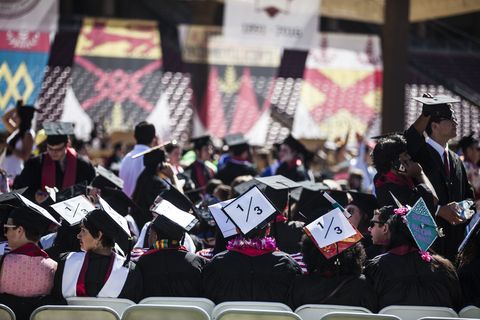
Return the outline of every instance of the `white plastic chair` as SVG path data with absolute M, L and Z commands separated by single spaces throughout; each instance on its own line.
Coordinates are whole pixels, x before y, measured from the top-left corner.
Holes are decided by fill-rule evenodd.
M 393 315 L 384 315 L 368 313 L 343 312 L 331 312 L 322 316 L 321 318 L 317 317 L 316 319 L 327 320 L 380 320 L 402 320 L 398 317 Z M 304 320 L 306 319 L 302 318 Z
M 16 317 L 13 311 L 7 306 L 3 304 L 0 304 L 0 320 L 15 320 L 16 318 Z
M 479 308 L 475 306 L 471 305 L 463 308 L 459 313 L 459 317 L 464 318 L 469 318 L 480 319 L 480 308 Z
M 30 320 L 66 320 L 64 319 L 73 320 L 120 320 L 120 318 L 116 312 L 112 309 L 107 307 L 93 306 L 88 306 L 50 305 L 46 305 L 36 309 L 31 315 Z
M 470 319 L 468 318 L 450 317 L 423 317 L 417 320 L 471 320 L 471 317 Z
M 214 307 L 212 314 L 212 319 L 216 319 L 219 314 L 224 311 L 230 309 L 234 309 L 238 310 L 241 309 L 250 310 L 254 310 L 287 311 L 292 312 L 291 308 L 283 303 L 275 302 L 269 302 L 247 301 L 230 301 L 224 302 L 219 304 Z
M 397 305 L 394 305 L 385 307 L 381 310 L 380 310 L 379 314 L 385 314 L 398 316 L 401 320 L 417 320 L 423 317 L 449 317 L 458 318 L 457 313 L 452 309 L 447 307 L 425 306 L 398 305 Z
M 294 312 L 299 315 L 303 320 L 318 320 L 322 316 L 327 314 L 331 312 L 347 312 L 360 313 L 371 314 L 371 311 L 365 308 L 357 306 L 332 305 L 323 304 L 308 304 L 298 307 Z
M 126 309 L 130 306 L 135 304 L 134 302 L 128 299 L 116 298 L 107 298 L 85 297 L 70 297 L 66 299 L 68 304 L 69 305 L 93 306 L 101 306 L 108 307 L 112 309 L 121 317 L 125 309 Z
M 210 318 L 206 311 L 197 306 L 173 305 L 165 305 L 139 304 L 130 307 L 125 310 L 122 317 L 122 320 L 135 320 L 139 319 L 144 320 L 210 320 Z
M 196 297 L 147 297 L 140 301 L 139 304 L 146 304 L 169 305 L 177 305 L 196 306 L 201 308 L 207 312 L 211 316 L 215 306 L 214 302 L 206 298 Z
M 217 316 L 216 320 L 302 320 L 298 315 L 290 311 L 280 310 L 276 310 L 242 309 L 227 309 L 220 312 Z

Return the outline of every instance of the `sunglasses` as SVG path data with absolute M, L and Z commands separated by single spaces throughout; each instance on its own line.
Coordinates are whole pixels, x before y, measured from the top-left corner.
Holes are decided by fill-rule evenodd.
M 383 223 L 379 221 L 371 220 L 369 224 L 369 227 L 372 228 L 376 225 L 375 224 L 383 225 L 385 223 Z
M 18 228 L 18 226 L 12 225 L 4 224 L 3 229 L 4 227 L 4 233 L 7 233 L 9 228 L 14 229 Z

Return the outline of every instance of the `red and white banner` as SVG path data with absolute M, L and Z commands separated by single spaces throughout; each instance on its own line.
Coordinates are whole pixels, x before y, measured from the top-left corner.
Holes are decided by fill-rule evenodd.
M 344 137 L 348 131 L 364 133 L 370 124 L 380 112 L 381 104 L 382 66 L 380 40 L 377 36 L 371 35 L 331 34 L 325 33 L 320 36 L 320 45 L 309 52 L 304 73 L 301 96 L 296 112 L 292 129 L 293 134 L 299 138 L 334 140 L 337 137 Z
M 55 32 L 57 29 L 57 25 L 59 14 L 59 4 L 58 0 L 0 0 L 0 29 L 5 30 L 21 30 L 41 32 Z
M 269 45 L 286 48 L 307 50 L 314 45 L 314 41 L 318 31 L 320 0 L 313 1 L 311 0 L 225 0 L 225 6 L 223 28 L 223 35 L 228 39 L 233 39 L 239 43 L 246 42 L 250 42 L 265 45 Z

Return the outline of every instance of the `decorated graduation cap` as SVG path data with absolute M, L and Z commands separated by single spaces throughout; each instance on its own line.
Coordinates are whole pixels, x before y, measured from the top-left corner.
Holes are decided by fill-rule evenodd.
M 18 224 L 22 225 L 31 230 L 37 232 L 41 234 L 46 233 L 50 226 L 53 225 L 60 226 L 60 224 L 47 210 L 24 197 L 18 193 L 12 193 L 17 198 L 18 202 L 18 206 L 10 212 L 9 216 Z
M 56 145 L 68 142 L 68 136 L 74 134 L 74 128 L 73 123 L 69 122 L 44 122 L 43 127 L 47 136 L 47 144 L 52 145 Z
M 189 231 L 195 226 L 198 221 L 195 216 L 191 214 L 180 209 L 168 201 L 163 199 L 158 203 L 154 206 L 153 211 L 159 215 L 154 219 L 153 223 L 154 227 L 158 230 L 165 236 L 169 239 L 176 240 L 181 240 L 184 235 L 184 233 Z
M 441 119 L 454 119 L 454 114 L 453 109 L 451 104 L 459 102 L 461 101 L 450 96 L 442 95 L 433 96 L 427 93 L 420 97 L 416 97 L 413 99 L 423 104 L 422 114 L 426 116 L 431 116 L 431 121 L 437 121 Z
M 304 231 L 312 240 L 323 255 L 328 259 L 329 259 L 339 254 L 353 245 L 362 239 L 360 232 L 349 222 L 340 208 L 334 208 L 334 209 L 323 215 L 318 218 L 304 227 Z
M 95 210 L 95 206 L 83 195 L 77 196 L 52 205 L 50 207 L 56 212 L 71 226 L 79 224 L 86 215 L 91 211 Z
M 270 200 L 262 192 L 257 186 L 253 186 L 247 191 L 223 207 L 222 209 L 225 214 L 238 228 L 242 233 L 248 237 L 254 235 L 255 231 L 263 228 L 277 215 L 277 210 Z
M 192 138 L 190 140 L 193 144 L 193 149 L 197 150 L 203 148 L 201 147 L 212 145 L 213 143 L 211 139 L 210 135 L 202 135 L 204 136 L 200 136 Z
M 122 236 L 127 238 L 131 237 L 131 235 L 127 220 L 121 215 L 112 208 L 109 203 L 99 196 L 98 198 L 101 209 L 94 210 L 86 215 L 85 219 L 91 222 L 101 231 L 116 241 Z
M 222 208 L 224 207 L 235 199 L 230 199 L 225 201 L 224 201 L 208 206 L 210 212 L 215 220 L 218 227 L 222 233 L 223 237 L 226 238 L 238 234 L 239 232 L 236 226 L 230 218 L 223 212 Z
M 119 177 L 109 170 L 98 164 L 95 168 L 97 175 L 93 180 L 91 184 L 91 186 L 95 187 L 96 188 L 103 189 L 107 187 L 110 188 L 115 188 L 122 189 L 124 184 L 124 181 Z
M 348 204 L 352 204 L 356 206 L 361 209 L 363 213 L 367 215 L 369 220 L 372 219 L 372 218 L 374 214 L 374 210 L 378 208 L 378 204 L 377 199 L 373 194 L 364 193 L 360 192 L 355 192 L 351 191 L 349 192 L 352 198 L 352 201 Z
M 159 196 L 163 199 L 168 201 L 174 205 L 178 208 L 184 211 L 188 212 L 191 210 L 196 214 L 198 214 L 197 209 L 193 204 L 190 199 L 181 192 L 167 180 L 163 178 L 163 181 L 170 187 L 160 192 Z

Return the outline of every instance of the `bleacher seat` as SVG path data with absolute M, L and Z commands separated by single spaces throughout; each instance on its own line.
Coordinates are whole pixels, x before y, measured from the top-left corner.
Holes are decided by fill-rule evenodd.
M 103 306 L 108 307 L 112 309 L 117 312 L 120 318 L 125 310 L 130 306 L 135 304 L 134 302 L 128 299 L 114 298 L 108 298 L 86 297 L 71 297 L 66 299 L 69 306 L 70 305 L 95 306 Z
M 374 314 L 370 313 L 348 312 L 332 312 L 325 314 L 321 317 L 317 316 L 317 318 L 315 319 L 326 320 L 380 320 L 400 320 L 400 318 L 396 316 L 390 315 Z M 304 320 L 306 318 L 301 318 Z
M 367 309 L 362 307 L 352 306 L 336 305 L 318 304 L 308 304 L 298 307 L 294 312 L 299 315 L 303 320 L 316 320 L 320 317 L 331 312 L 349 312 L 360 313 L 371 314 L 371 311 Z
M 59 305 L 46 305 L 35 309 L 29 320 L 66 320 L 64 319 L 73 320 L 120 320 L 120 318 L 116 312 L 112 308 L 97 306 L 81 306 Z
M 385 314 L 398 316 L 401 320 L 417 320 L 423 317 L 449 317 L 458 318 L 457 313 L 453 309 L 445 307 L 425 306 L 394 305 L 388 306 L 380 310 L 379 314 Z
M 291 308 L 283 303 L 273 302 L 244 301 L 230 301 L 224 302 L 219 304 L 214 307 L 212 314 L 212 319 L 216 319 L 219 314 L 226 310 L 232 309 L 241 310 L 245 309 L 248 310 L 256 310 L 279 311 L 285 311 L 292 312 Z
M 469 318 L 480 319 L 480 308 L 472 305 L 471 306 L 467 306 L 462 309 L 459 313 L 459 317 L 464 318 Z
M 147 297 L 139 302 L 139 304 L 144 304 L 177 305 L 196 306 L 201 308 L 207 312 L 211 316 L 213 310 L 215 306 L 214 302 L 206 298 L 194 297 Z
M 0 320 L 15 320 L 16 318 L 14 312 L 7 306 L 3 304 L 0 304 Z
M 298 315 L 290 311 L 280 310 L 275 310 L 245 309 L 235 309 L 226 309 L 218 314 L 216 320 L 302 320 Z
M 175 305 L 164 305 L 142 304 L 137 304 L 126 309 L 123 314 L 122 320 L 135 320 L 139 319 L 144 320 L 210 320 L 210 317 L 204 309 L 195 306 Z

